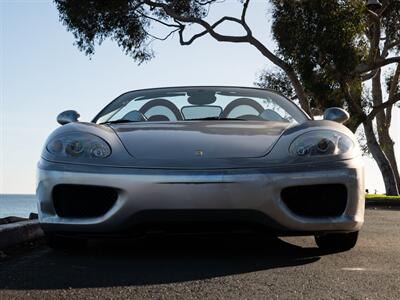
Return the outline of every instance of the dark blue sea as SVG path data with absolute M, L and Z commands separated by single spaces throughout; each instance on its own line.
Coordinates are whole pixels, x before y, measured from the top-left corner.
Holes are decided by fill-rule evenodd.
M 36 199 L 35 195 L 20 195 L 0 194 L 0 218 L 8 217 L 9 216 L 28 217 L 31 212 L 37 213 L 37 208 Z

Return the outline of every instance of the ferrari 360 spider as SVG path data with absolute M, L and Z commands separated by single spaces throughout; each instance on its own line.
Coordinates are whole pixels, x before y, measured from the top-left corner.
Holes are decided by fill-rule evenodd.
M 215 232 L 256 231 L 281 235 L 313 235 L 319 248 L 330 250 L 348 250 L 356 244 L 358 233 L 364 221 L 364 202 L 363 169 L 359 147 L 353 133 L 342 124 L 349 118 L 347 112 L 339 108 L 328 108 L 320 120 L 313 120 L 292 101 L 272 90 L 250 88 L 209 86 L 196 87 L 157 88 L 127 92 L 110 103 L 90 122 L 79 122 L 77 111 L 65 111 L 58 116 L 59 127 L 47 138 L 38 166 L 37 189 L 39 219 L 51 247 L 66 247 L 80 244 L 91 238 L 99 237 L 140 235 L 155 232 Z

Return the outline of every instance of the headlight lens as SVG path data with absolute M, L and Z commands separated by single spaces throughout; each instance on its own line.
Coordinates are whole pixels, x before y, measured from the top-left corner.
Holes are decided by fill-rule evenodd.
M 54 155 L 61 157 L 78 158 L 84 158 L 99 159 L 108 157 L 111 153 L 111 149 L 109 145 L 101 138 L 91 134 L 85 133 L 71 133 L 57 137 L 56 137 L 49 142 L 46 147 L 47 151 Z
M 353 141 L 349 137 L 342 133 L 334 131 L 324 130 L 320 130 L 316 131 L 312 131 L 304 134 L 295 139 L 295 141 L 291 144 L 289 152 L 294 156 L 305 157 L 313 156 L 336 155 L 343 154 L 351 150 L 354 146 Z

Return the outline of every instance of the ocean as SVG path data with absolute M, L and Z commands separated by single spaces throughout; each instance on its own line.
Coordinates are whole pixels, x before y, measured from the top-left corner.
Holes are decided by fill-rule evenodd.
M 11 216 L 23 217 L 27 218 L 31 212 L 37 213 L 37 206 L 36 199 L 35 195 L 18 195 L 4 194 L 0 194 L 0 218 Z

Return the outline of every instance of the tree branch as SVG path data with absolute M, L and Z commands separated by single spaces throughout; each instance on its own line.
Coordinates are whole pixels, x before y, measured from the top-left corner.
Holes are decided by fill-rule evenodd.
M 396 56 L 398 57 L 393 57 L 385 59 L 380 59 L 376 61 L 373 65 L 368 64 L 364 62 L 359 64 L 355 69 L 355 72 L 361 74 L 363 74 L 390 64 L 400 62 L 400 56 Z
M 378 16 L 381 17 L 382 17 L 382 16 L 389 6 L 389 2 L 385 2 L 383 6 L 379 12 Z
M 242 25 L 246 31 L 248 35 L 252 35 L 251 29 L 250 28 L 247 24 L 246 20 L 246 16 L 248 8 L 250 1 L 251 0 L 245 0 L 243 4 L 243 8 L 241 16 L 241 21 Z
M 142 27 L 142 30 L 148 35 L 154 39 L 158 40 L 163 41 L 167 40 L 171 35 L 181 29 L 179 28 L 175 29 L 170 32 L 164 37 L 158 37 L 152 34 L 151 34 Z
M 170 24 L 162 21 L 158 19 L 147 15 L 141 12 L 137 12 L 139 15 L 150 20 L 157 22 L 165 26 L 170 27 L 180 28 L 180 26 L 175 24 Z
M 385 123 L 389 126 L 391 125 L 392 115 L 392 111 L 393 105 L 390 105 L 386 110 L 386 120 L 385 120 L 386 122 Z
M 386 58 L 386 57 L 388 54 L 390 49 L 392 49 L 392 48 L 397 46 L 400 45 L 400 40 L 396 40 L 392 42 L 389 42 L 387 39 L 384 45 L 384 49 L 383 47 L 381 58 Z
M 195 0 L 196 3 L 200 5 L 204 5 L 213 4 L 211 3 L 218 1 L 216 0 L 210 0 L 206 1 L 202 2 L 204 1 Z
M 203 31 L 199 33 L 192 36 L 188 41 L 184 41 L 183 34 L 185 27 L 185 25 L 181 24 L 179 33 L 180 35 L 180 44 L 183 45 L 189 45 L 193 43 L 196 39 L 201 37 L 207 34 L 208 33 L 210 33 L 210 29 L 206 29 Z M 212 32 L 218 26 L 223 23 L 223 22 L 228 21 L 239 23 L 241 24 L 240 20 L 237 19 L 232 17 L 226 16 L 225 16 L 213 24 L 208 27 L 211 28 Z M 233 38 L 238 38 L 237 41 L 231 41 L 234 42 L 247 42 L 241 39 L 247 36 L 238 36 L 236 37 L 230 37 Z M 222 36 L 224 35 L 219 35 Z
M 380 68 L 373 70 L 366 74 L 361 76 L 361 80 L 363 81 L 367 81 L 374 78 L 377 74 L 379 69 Z
M 387 108 L 393 105 L 397 102 L 400 101 L 400 95 L 398 95 L 387 101 L 378 106 L 374 107 L 370 113 L 366 116 L 366 120 L 368 121 L 372 121 L 378 113 Z
M 157 7 L 163 9 L 168 15 L 174 19 L 184 23 L 194 23 L 200 25 L 213 37 L 219 41 L 232 42 L 238 43 L 239 42 L 248 42 L 247 36 L 229 36 L 217 33 L 214 29 L 220 24 L 225 21 L 230 21 L 235 22 L 243 26 L 243 23 L 239 19 L 232 17 L 226 16 L 221 19 L 212 25 L 200 18 L 192 16 L 184 16 L 177 13 L 170 6 L 166 4 L 150 1 L 152 0 L 143 0 L 146 4 L 153 7 Z
M 370 44 L 370 49 L 368 57 L 369 62 L 376 61 L 377 58 L 380 57 L 380 49 L 379 47 L 381 31 L 381 22 L 379 17 L 374 13 L 370 11 L 370 19 L 372 20 L 372 24 L 370 24 L 369 29 L 369 30 L 373 33 L 369 35 L 367 34 Z M 366 74 L 360 77 L 362 81 L 366 81 L 374 78 L 377 74 L 380 69 L 378 68 L 376 69 L 371 71 L 367 74 Z
M 196 39 L 201 37 L 207 34 L 208 32 L 209 31 L 205 30 L 199 33 L 194 35 L 187 41 L 184 40 L 183 34 L 185 27 L 185 25 L 182 25 L 179 31 L 180 44 L 183 45 L 189 45 L 193 43 Z
M 367 34 L 367 36 L 370 42 L 370 49 L 368 57 L 368 61 L 371 62 L 375 62 L 378 57 L 380 57 L 380 50 L 379 46 L 381 33 L 381 21 L 379 15 L 378 15 L 373 12 L 369 10 L 366 12 L 368 12 L 371 22 L 368 27 L 369 29 L 369 33 L 371 34 Z
M 391 84 L 390 82 L 390 87 L 389 91 L 388 100 L 390 100 L 396 96 L 396 92 L 399 84 L 400 82 L 400 63 L 398 63 L 394 74 L 392 80 Z
M 250 0 L 245 0 L 243 4 L 243 8 L 241 16 L 241 20 L 244 24 L 245 22 L 245 20 L 248 7 Z
M 367 12 L 370 18 L 375 22 L 379 21 L 380 20 L 380 16 L 376 13 L 369 9 L 367 9 Z
M 297 75 L 291 66 L 279 58 L 275 55 L 266 47 L 258 40 L 252 36 L 248 38 L 250 43 L 254 46 L 267 58 L 272 62 L 283 70 L 287 75 L 292 83 L 299 100 L 300 104 L 304 111 L 306 111 L 311 117 L 313 116 L 311 111 L 307 97 L 302 85 L 297 76 Z
M 312 118 L 312 114 L 307 97 L 301 83 L 297 77 L 297 75 L 291 66 L 276 56 L 264 45 L 260 41 L 253 37 L 249 28 L 247 30 L 243 22 L 237 18 L 229 17 L 224 17 L 212 25 L 202 19 L 192 16 L 183 16 L 175 12 L 171 7 L 166 4 L 150 1 L 152 0 L 144 0 L 144 2 L 152 7 L 157 7 L 163 9 L 165 13 L 177 21 L 184 23 L 194 23 L 202 26 L 205 30 L 192 37 L 189 41 L 184 42 L 183 37 L 184 25 L 182 24 L 179 32 L 180 36 L 180 42 L 186 44 L 190 44 L 196 39 L 208 33 L 215 39 L 221 42 L 244 43 L 249 43 L 255 47 L 267 58 L 285 72 L 291 81 L 298 97 L 301 106 Z M 231 21 L 240 24 L 245 28 L 247 35 L 243 36 L 229 36 L 217 33 L 214 29 L 224 21 Z M 242 17 L 245 17 L 249 1 L 245 1 L 242 13 Z

